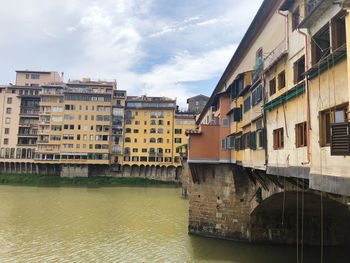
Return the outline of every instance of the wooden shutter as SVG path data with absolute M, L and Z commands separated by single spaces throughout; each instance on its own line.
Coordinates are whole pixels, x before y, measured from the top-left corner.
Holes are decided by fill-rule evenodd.
M 241 120 L 240 116 L 241 118 L 241 111 L 240 113 L 241 109 L 239 108 L 234 108 L 233 110 L 234 120 L 235 122 L 239 122 Z
M 252 150 L 256 150 L 256 132 L 251 132 L 250 136 L 251 144 L 250 142 L 251 148 Z
M 349 123 L 335 123 L 331 125 L 331 155 L 350 155 L 350 137 L 349 133 L 350 125 Z

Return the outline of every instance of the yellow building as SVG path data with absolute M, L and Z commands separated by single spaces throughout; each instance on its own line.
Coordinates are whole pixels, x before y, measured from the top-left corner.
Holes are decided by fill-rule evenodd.
M 39 127 L 38 132 L 38 143 L 35 160 L 39 163 L 83 164 L 88 164 L 90 169 L 86 166 L 80 167 L 85 169 L 83 174 L 87 175 L 93 171 L 94 165 L 111 165 L 112 103 L 116 88 L 116 82 L 95 82 L 85 78 L 83 81 L 73 81 L 69 82 L 65 85 L 59 85 L 43 86 L 41 95 Z M 75 174 L 75 171 L 70 170 L 66 173 Z
M 180 146 L 187 143 L 187 137 L 185 133 L 186 129 L 193 129 L 195 124 L 194 115 L 192 114 L 176 113 L 176 101 L 163 97 L 150 97 L 142 96 L 140 97 L 128 97 L 126 104 L 125 124 L 124 147 L 124 160 L 123 164 L 130 165 L 137 165 L 174 166 L 176 167 L 181 165 L 180 158 Z

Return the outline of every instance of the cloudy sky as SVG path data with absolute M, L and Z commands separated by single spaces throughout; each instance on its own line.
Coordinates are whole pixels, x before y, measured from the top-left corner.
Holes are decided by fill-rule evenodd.
M 129 95 L 145 94 L 150 95 L 176 97 L 181 106 L 185 105 L 186 98 L 199 93 L 210 95 L 259 7 L 263 0 L 222 0 L 218 1 L 204 0 L 79 0 L 4 0 L 0 9 L 0 82 L 4 84 L 15 82 L 15 69 L 48 70 L 64 72 L 65 80 L 86 77 L 97 79 L 117 79 L 119 89 L 126 89 Z

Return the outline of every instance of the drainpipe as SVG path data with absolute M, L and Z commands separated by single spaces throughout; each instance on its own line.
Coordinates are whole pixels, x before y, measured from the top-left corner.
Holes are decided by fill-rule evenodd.
M 309 164 L 311 159 L 311 154 L 310 135 L 311 126 L 310 123 L 310 113 L 309 94 L 309 88 L 307 75 L 305 73 L 305 78 L 304 80 L 305 84 L 306 102 L 307 122 L 306 121 L 307 135 L 307 161 L 302 162 L 302 165 L 307 164 Z M 298 28 L 297 30 L 300 34 L 304 36 L 305 59 L 305 72 L 307 72 L 309 64 L 309 57 L 308 40 L 308 36 L 309 35 L 304 32 L 303 32 Z
M 347 54 L 350 54 L 350 13 L 349 9 L 345 10 L 347 11 L 345 18 L 346 37 L 346 48 Z M 350 75 L 350 58 L 347 59 L 348 81 L 348 99 L 349 103 L 348 108 L 348 121 L 350 121 L 350 83 L 349 79 Z M 348 56 L 349 58 L 349 55 Z

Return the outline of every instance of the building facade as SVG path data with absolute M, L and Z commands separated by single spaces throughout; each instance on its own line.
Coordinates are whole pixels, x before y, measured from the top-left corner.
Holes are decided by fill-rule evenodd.
M 263 3 L 197 120 L 198 129 L 189 131 L 188 161 L 192 176 L 190 195 L 190 216 L 189 229 L 190 233 L 241 240 L 283 242 L 289 239 L 291 243 L 301 241 L 289 235 L 298 231 L 299 213 L 308 208 L 308 220 L 302 222 L 319 230 L 319 206 L 336 201 L 320 215 L 328 218 L 329 227 L 325 234 L 328 243 L 336 235 L 344 241 L 341 228 L 331 230 L 330 224 L 339 224 L 332 211 L 333 207 L 342 207 L 344 218 L 349 218 L 347 202 L 350 192 L 349 80 L 349 61 L 346 56 L 348 50 L 350 35 L 349 1 L 321 1 L 301 0 L 267 1 Z M 321 234 L 308 232 L 306 239 L 311 245 L 321 239 L 312 239 Z M 278 219 L 281 214 L 288 213 L 290 221 L 282 226 Z M 309 196 L 300 204 L 299 192 Z M 286 194 L 291 203 L 286 205 Z M 336 200 L 332 199 L 335 195 L 340 197 Z
M 57 174 L 64 176 L 92 176 L 96 175 L 135 176 L 151 177 L 163 180 L 178 180 L 182 164 L 180 158 L 180 148 L 187 143 L 186 130 L 195 128 L 194 114 L 186 112 L 178 112 L 175 100 L 157 97 L 127 97 L 126 90 L 119 90 L 115 81 L 96 81 L 86 78 L 79 81 L 70 81 L 63 83 L 55 72 L 17 71 L 17 82 L 24 86 L 14 85 L 0 86 L 0 98 L 2 103 L 0 119 L 0 171 L 5 172 L 25 172 Z M 140 172 L 135 173 L 135 168 L 148 167 L 142 176 Z

